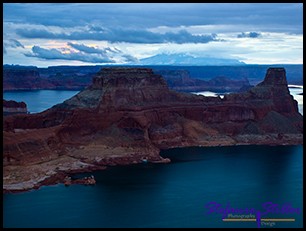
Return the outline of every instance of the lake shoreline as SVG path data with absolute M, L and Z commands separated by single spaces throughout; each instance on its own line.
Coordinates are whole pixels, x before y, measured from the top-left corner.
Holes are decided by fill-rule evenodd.
M 41 172 L 40 177 L 33 178 L 27 181 L 21 179 L 17 182 L 13 183 L 5 182 L 11 175 L 9 174 L 3 177 L 3 194 L 19 193 L 38 189 L 43 186 L 59 184 L 63 184 L 65 178 L 74 174 L 81 173 L 90 173 L 99 170 L 104 170 L 111 166 L 119 166 L 150 163 L 154 164 L 169 163 L 170 160 L 165 159 L 159 155 L 161 150 L 177 148 L 202 147 L 215 147 L 238 146 L 247 146 L 251 145 L 266 146 L 280 146 L 299 145 L 303 145 L 303 134 L 284 134 L 280 137 L 277 133 L 273 135 L 268 135 L 257 136 L 251 135 L 236 136 L 236 140 L 221 142 L 216 141 L 209 144 L 204 142 L 176 145 L 170 146 L 167 148 L 162 148 L 158 151 L 152 149 L 150 155 L 146 152 L 133 151 L 119 156 L 109 156 L 102 158 L 93 153 L 85 163 L 79 159 L 62 157 L 66 159 L 54 160 L 49 161 L 44 163 L 43 166 L 45 172 Z M 9 168 L 15 166 L 4 166 L 4 176 L 6 171 L 13 172 Z M 29 165 L 20 168 L 30 167 L 27 171 L 30 172 L 34 170 Z M 66 165 L 59 169 L 59 162 L 62 165 Z M 87 147 L 81 147 L 83 151 Z M 82 151 L 78 155 L 86 152 Z M 63 163 L 64 160 L 67 162 Z

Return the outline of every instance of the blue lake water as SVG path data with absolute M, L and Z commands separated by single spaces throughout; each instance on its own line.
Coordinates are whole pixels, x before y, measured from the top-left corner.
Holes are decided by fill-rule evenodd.
M 221 207 L 242 208 L 252 208 L 264 212 L 263 203 L 270 202 L 281 207 L 288 203 L 293 208 L 303 209 L 303 145 L 297 146 L 243 146 L 192 148 L 174 149 L 162 151 L 162 156 L 171 158 L 172 163 L 155 165 L 147 164 L 111 167 L 106 170 L 93 173 L 97 182 L 96 186 L 73 185 L 69 187 L 62 185 L 46 186 L 37 190 L 15 194 L 5 194 L 3 198 L 3 227 L 9 227 L 257 227 L 257 222 L 234 222 L 222 221 L 222 214 L 208 214 L 208 209 L 204 206 L 210 202 L 220 203 Z M 40 112 L 76 94 L 79 91 L 24 91 L 20 92 L 4 92 L 4 98 L 27 102 L 30 112 Z M 291 218 L 296 220 L 291 222 L 267 222 L 260 227 L 303 227 L 303 215 L 294 213 L 286 214 L 274 213 L 265 215 L 261 218 Z
M 27 90 L 23 91 L 7 91 L 3 93 L 3 98 L 7 100 L 14 100 L 18 102 L 24 101 L 27 105 L 28 110 L 30 113 L 34 113 L 41 112 L 55 105 L 56 104 L 63 102 L 65 100 L 70 98 L 78 93 L 80 91 L 70 90 Z
M 303 209 L 302 195 L 303 191 L 303 159 L 302 146 L 233 146 L 231 147 L 188 148 L 163 151 L 161 155 L 172 158 L 172 163 L 155 165 L 147 164 L 117 167 L 111 167 L 106 170 L 93 173 L 98 183 L 94 186 L 74 185 L 67 187 L 63 185 L 47 186 L 35 191 L 13 194 L 5 194 L 3 211 L 4 227 L 257 227 L 256 222 L 223 222 L 221 214 L 209 214 L 205 204 L 214 201 L 225 207 L 229 202 L 231 208 L 253 208 L 264 212 L 262 205 L 267 202 L 282 206 L 288 202 L 292 208 Z M 295 222 L 275 222 L 274 227 L 303 227 L 303 214 L 272 214 L 262 215 L 262 218 L 294 218 Z

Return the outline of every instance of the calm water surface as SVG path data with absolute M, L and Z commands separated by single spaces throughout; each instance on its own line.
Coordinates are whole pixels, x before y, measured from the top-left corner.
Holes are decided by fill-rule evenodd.
M 65 100 L 70 98 L 78 93 L 80 91 L 70 90 L 28 90 L 24 91 L 8 91 L 3 93 L 3 98 L 7 100 L 14 100 L 18 102 L 24 101 L 27 105 L 28 111 L 31 113 L 36 113 L 41 112 L 55 105 L 56 104 L 61 103 Z
M 207 214 L 206 204 L 212 201 L 219 202 L 224 208 L 228 202 L 232 208 L 255 208 L 261 211 L 263 202 L 272 202 L 281 206 L 289 202 L 292 207 L 302 209 L 303 178 L 302 174 L 303 160 L 303 146 L 233 146 L 231 147 L 190 148 L 166 150 L 161 153 L 163 156 L 172 158 L 172 163 L 156 165 L 145 164 L 121 167 L 111 167 L 106 170 L 93 173 L 98 183 L 94 186 L 74 185 L 67 187 L 61 185 L 47 186 L 35 191 L 4 195 L 4 205 L 3 209 L 4 227 L 257 227 L 256 222 L 223 222 L 220 214 Z M 296 222 L 275 222 L 274 227 L 303 227 L 302 214 L 272 214 L 264 218 L 294 218 Z

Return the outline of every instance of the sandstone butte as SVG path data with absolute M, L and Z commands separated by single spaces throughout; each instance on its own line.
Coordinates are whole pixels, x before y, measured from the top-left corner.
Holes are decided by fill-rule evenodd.
M 37 114 L 17 115 L 4 117 L 3 124 L 3 192 L 14 192 L 35 189 L 43 185 L 61 183 L 67 175 L 79 172 L 88 172 L 100 169 L 104 169 L 108 166 L 133 164 L 144 162 L 168 162 L 159 155 L 160 150 L 176 147 L 246 145 L 254 144 L 259 145 L 295 145 L 303 143 L 303 117 L 298 111 L 297 103 L 289 93 L 286 77 L 285 68 L 268 68 L 264 81 L 243 93 L 234 93 L 226 95 L 222 98 L 218 97 L 207 97 L 169 90 L 164 79 L 147 68 L 102 68 L 93 79 L 92 85 L 71 98 L 47 110 Z

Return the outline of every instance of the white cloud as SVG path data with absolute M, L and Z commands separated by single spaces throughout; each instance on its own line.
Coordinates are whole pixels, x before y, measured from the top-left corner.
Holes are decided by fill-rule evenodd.
M 303 63 L 303 29 L 302 14 L 303 4 L 199 4 L 193 4 L 74 4 L 4 4 L 3 35 L 4 42 L 16 40 L 24 46 L 5 46 L 4 63 L 17 63 L 27 65 L 55 65 L 64 61 L 54 60 L 43 61 L 33 57 L 24 57 L 24 52 L 31 52 L 31 48 L 35 45 L 49 50 L 57 49 L 63 53 L 78 52 L 66 43 L 68 42 L 83 44 L 87 46 L 102 49 L 109 47 L 116 47 L 122 51 L 121 55 L 110 57 L 119 62 L 125 62 L 126 60 L 141 59 L 161 53 L 185 53 L 201 57 L 232 58 L 238 59 L 247 63 L 267 64 L 278 63 Z M 45 39 L 33 38 L 20 37 L 15 31 L 25 31 L 25 29 L 38 35 L 45 36 Z M 94 40 L 86 39 L 86 33 L 92 34 L 88 38 L 94 38 L 95 33 L 103 31 L 107 31 L 107 41 L 101 41 L 99 36 Z M 60 34 L 71 34 L 82 36 L 82 42 L 69 38 L 61 39 L 61 36 L 53 36 Z M 253 39 L 246 36 L 237 37 L 238 33 L 247 35 L 251 32 L 255 32 L 261 35 Z M 214 41 L 213 37 L 201 38 L 196 36 L 217 34 L 217 38 L 224 41 Z M 82 62 L 66 60 L 65 64 L 82 64 Z M 191 44 L 192 39 L 196 42 L 201 40 L 208 43 Z M 165 43 L 165 41 L 176 41 L 183 44 Z M 148 43 L 153 41 L 161 42 L 156 44 Z M 113 26 L 117 30 L 110 30 Z M 180 30 L 185 32 L 180 34 Z

